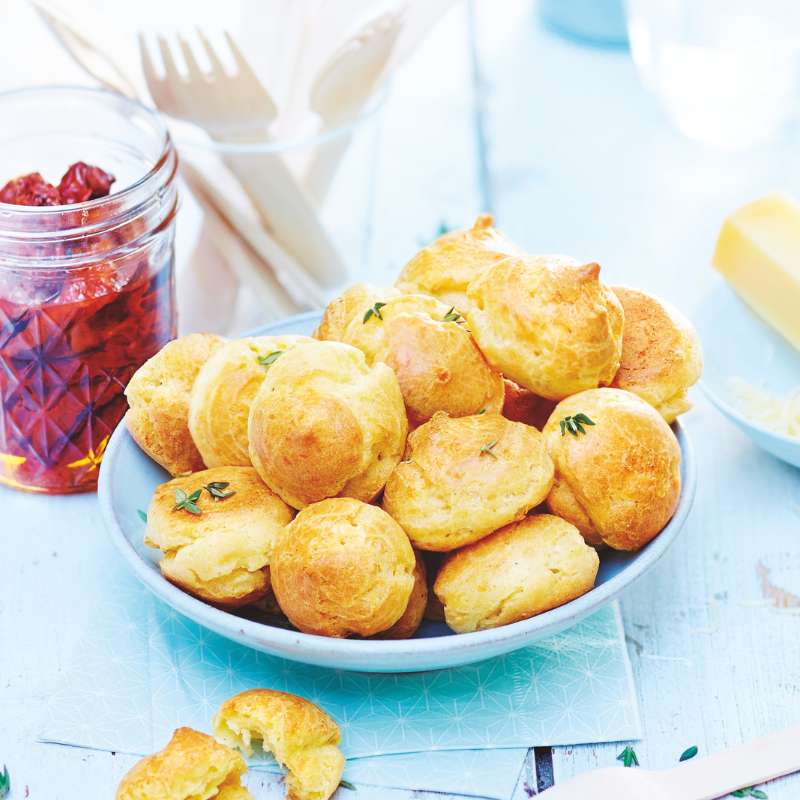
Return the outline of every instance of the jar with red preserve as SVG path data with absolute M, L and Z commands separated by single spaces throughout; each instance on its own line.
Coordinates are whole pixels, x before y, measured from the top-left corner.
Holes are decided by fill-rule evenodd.
M 93 490 L 108 439 L 127 409 L 123 390 L 136 369 L 175 335 L 174 224 L 177 206 L 175 150 L 163 122 L 154 112 L 117 94 L 93 89 L 49 88 L 0 93 L 0 294 L 0 483 L 32 491 L 59 493 Z

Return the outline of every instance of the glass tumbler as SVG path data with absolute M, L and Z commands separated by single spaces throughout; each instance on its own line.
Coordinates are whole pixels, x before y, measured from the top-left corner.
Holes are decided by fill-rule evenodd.
M 677 128 L 689 138 L 728 151 L 742 150 L 768 143 L 795 117 L 800 86 L 800 4 L 792 0 L 626 0 L 631 51 L 645 86 L 653 92 Z
M 53 183 L 75 162 L 89 162 L 116 176 L 110 195 L 72 205 L 28 206 L 0 203 L 0 483 L 31 491 L 61 493 L 93 490 L 107 441 L 126 411 L 125 386 L 137 368 L 176 334 L 173 264 L 177 156 L 164 124 L 156 113 L 119 95 L 100 90 L 57 87 L 0 93 L 0 183 L 36 171 Z

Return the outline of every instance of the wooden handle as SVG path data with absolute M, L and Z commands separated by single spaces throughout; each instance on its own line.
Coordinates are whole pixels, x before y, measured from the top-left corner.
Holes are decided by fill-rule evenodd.
M 190 259 L 182 263 L 177 276 L 177 297 L 179 328 L 179 335 L 199 331 L 226 335 L 233 325 L 234 306 L 240 286 L 240 277 L 231 270 L 225 242 L 221 240 L 216 229 L 213 210 L 209 211 L 204 207 L 203 222 Z
M 323 205 L 339 166 L 348 149 L 352 137 L 350 133 L 339 136 L 333 140 L 320 145 L 314 153 L 305 174 L 303 182 L 307 192 L 318 208 Z
M 203 173 L 184 161 L 180 171 L 195 195 L 216 212 L 220 219 L 227 225 L 231 235 L 235 236 L 258 256 L 261 262 L 261 270 L 250 269 L 243 279 L 261 294 L 277 279 L 281 288 L 281 293 L 286 292 L 297 309 L 310 309 L 326 305 L 325 296 L 318 284 L 272 237 L 262 226 L 238 213 L 227 199 Z M 266 272 L 275 274 L 262 275 Z
M 302 267 L 324 287 L 335 287 L 347 279 L 347 271 L 341 258 L 323 226 L 313 206 L 279 155 L 275 154 L 250 155 L 245 156 L 227 155 L 224 160 L 248 193 L 264 224 L 271 230 L 275 240 L 297 260 Z
M 681 797 L 685 800 L 710 800 L 727 795 L 732 791 L 753 785 L 800 770 L 800 725 L 707 757 L 686 762 L 668 771 L 657 773 L 660 785 L 672 796 Z

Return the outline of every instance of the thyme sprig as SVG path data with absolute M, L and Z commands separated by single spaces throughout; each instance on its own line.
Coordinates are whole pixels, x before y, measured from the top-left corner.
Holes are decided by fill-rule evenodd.
M 494 452 L 494 448 L 498 443 L 499 440 L 496 439 L 482 446 L 480 450 L 480 455 L 486 454 L 490 456 L 495 459 L 499 458 Z
M 465 323 L 466 321 L 460 312 L 456 310 L 454 306 L 451 306 L 447 313 L 443 316 L 443 321 L 448 322 L 455 322 L 460 325 Z
M 768 798 L 768 794 L 762 790 L 754 787 L 747 787 L 731 792 L 730 796 L 739 798 L 740 797 L 748 797 L 757 798 L 757 800 L 765 800 Z
M 257 356 L 257 361 L 261 366 L 266 367 L 270 366 L 283 354 L 284 350 L 275 350 L 265 355 L 261 355 Z
M 697 755 L 698 751 L 698 747 L 693 745 L 686 749 L 681 755 L 678 762 L 683 762 L 689 760 L 693 758 Z
M 230 482 L 221 481 L 211 482 L 202 487 L 217 501 L 224 500 L 236 494 L 236 491 L 226 491 L 230 485 Z
M 624 767 L 638 767 L 639 763 L 638 758 L 632 746 L 628 745 L 623 750 L 616 758 L 616 760 L 621 761 Z
M 8 797 L 11 789 L 11 783 L 9 773 L 6 765 L 4 765 L 1 773 L 0 771 L 0 800 Z
M 381 322 L 383 319 L 381 312 L 381 309 L 387 304 L 382 302 L 376 302 L 373 306 L 366 311 L 364 315 L 362 320 L 364 324 L 373 316 L 377 317 Z
M 175 488 L 175 496 L 176 502 L 172 511 L 184 510 L 191 514 L 199 516 L 202 512 L 197 503 L 202 493 L 202 489 L 196 490 L 188 495 L 183 489 Z
M 585 434 L 584 425 L 594 426 L 595 422 L 590 419 L 586 414 L 580 413 L 572 416 L 567 416 L 559 422 L 562 437 L 568 432 L 576 437 L 580 434 Z

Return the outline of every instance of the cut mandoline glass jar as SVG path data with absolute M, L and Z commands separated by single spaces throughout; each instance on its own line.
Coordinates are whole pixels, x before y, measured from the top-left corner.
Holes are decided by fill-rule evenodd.
M 93 490 L 108 438 L 127 410 L 124 389 L 135 370 L 175 335 L 174 224 L 177 205 L 175 182 L 177 155 L 164 125 L 156 113 L 119 95 L 100 90 L 58 87 L 0 93 L 0 185 L 15 177 L 37 171 L 56 184 L 69 165 L 81 160 L 98 166 L 117 177 L 110 195 L 74 205 L 25 206 L 0 203 L 0 483 L 31 491 L 61 493 Z

